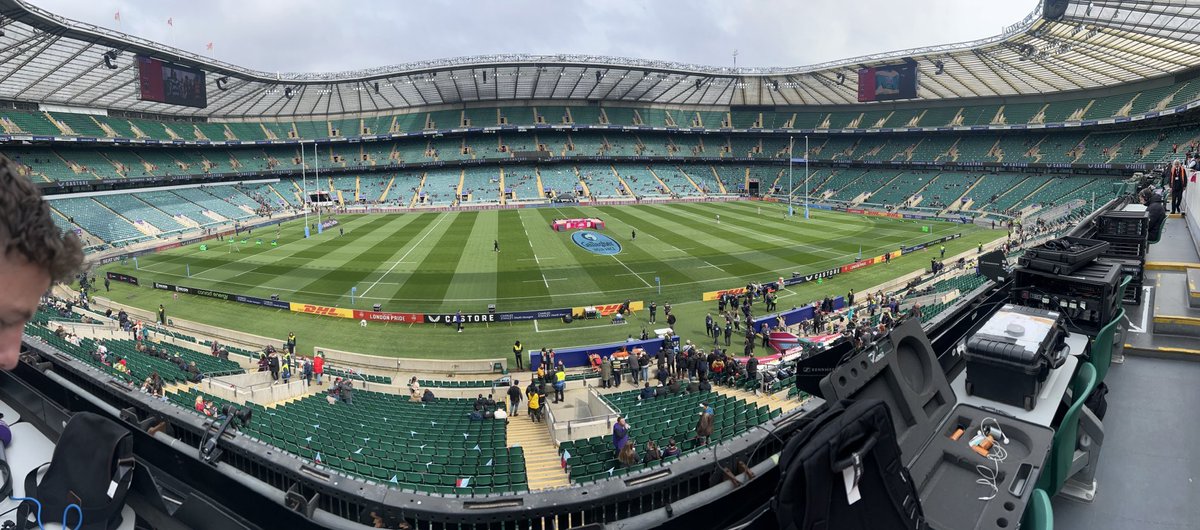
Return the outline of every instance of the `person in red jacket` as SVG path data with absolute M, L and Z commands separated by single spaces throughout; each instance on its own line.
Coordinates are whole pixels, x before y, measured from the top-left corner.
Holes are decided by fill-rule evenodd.
M 323 385 L 323 381 L 322 378 L 325 361 L 323 352 L 318 352 L 313 361 L 313 373 L 315 374 L 316 380 L 318 385 Z

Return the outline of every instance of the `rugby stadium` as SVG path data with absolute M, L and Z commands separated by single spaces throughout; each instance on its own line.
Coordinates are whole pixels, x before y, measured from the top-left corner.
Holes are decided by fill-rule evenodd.
M 0 524 L 97 528 L 393 528 L 446 529 L 691 528 L 1172 529 L 1195 527 L 1197 459 L 1177 443 L 1200 430 L 1187 416 L 1200 402 L 1200 257 L 1196 172 L 1200 146 L 1200 1 L 1042 0 L 995 37 L 797 66 L 734 67 L 591 55 L 492 54 L 332 72 L 263 72 L 51 12 L 24 0 L 0 0 L 0 191 L 11 196 L 0 215 L 0 263 L 42 264 L 22 237 L 38 219 L 84 249 L 83 263 L 18 316 L 20 363 L 0 377 L 0 468 L 6 479 Z M 5 273 L 0 299 L 18 300 L 23 279 Z

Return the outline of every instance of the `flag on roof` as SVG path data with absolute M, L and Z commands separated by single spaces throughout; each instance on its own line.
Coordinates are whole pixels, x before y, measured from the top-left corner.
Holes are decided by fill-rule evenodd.
M 206 47 L 209 51 L 213 50 L 213 42 L 209 42 Z
M 456 487 L 463 488 L 469 487 L 470 478 L 460 478 L 456 480 Z
M 168 18 L 167 25 L 173 27 L 173 18 Z
M 116 11 L 114 14 L 114 20 L 119 21 L 121 20 L 121 16 L 119 11 Z
M 570 451 L 565 449 L 561 457 L 561 467 L 565 469 L 567 467 L 569 458 L 571 457 Z

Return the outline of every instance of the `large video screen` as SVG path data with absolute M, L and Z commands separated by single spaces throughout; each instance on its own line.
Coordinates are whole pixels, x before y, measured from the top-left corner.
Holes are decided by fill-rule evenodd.
M 917 98 L 917 62 L 907 62 L 900 64 L 863 68 L 858 71 L 858 102 L 864 102 L 903 99 Z
M 164 62 L 150 57 L 137 56 L 139 71 L 141 100 L 202 108 L 207 106 L 205 73 L 200 70 Z

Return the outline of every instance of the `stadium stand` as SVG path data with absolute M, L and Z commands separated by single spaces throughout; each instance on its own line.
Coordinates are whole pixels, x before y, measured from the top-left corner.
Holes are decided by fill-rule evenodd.
M 725 396 L 715 392 L 682 393 L 644 401 L 639 399 L 639 390 L 604 395 L 603 399 L 615 410 L 626 418 L 630 426 L 628 437 L 635 443 L 640 454 L 647 441 L 653 441 L 661 448 L 666 448 L 671 440 L 675 440 L 682 453 L 698 449 L 693 436 L 700 403 L 704 403 L 714 408 L 714 428 L 710 443 L 717 443 L 762 423 L 780 414 L 780 410 L 754 406 L 742 400 Z M 567 464 L 572 482 L 584 483 L 633 472 L 670 462 L 670 458 L 664 460 L 624 467 L 616 461 L 612 436 L 600 436 L 581 440 L 560 443 L 560 453 Z

